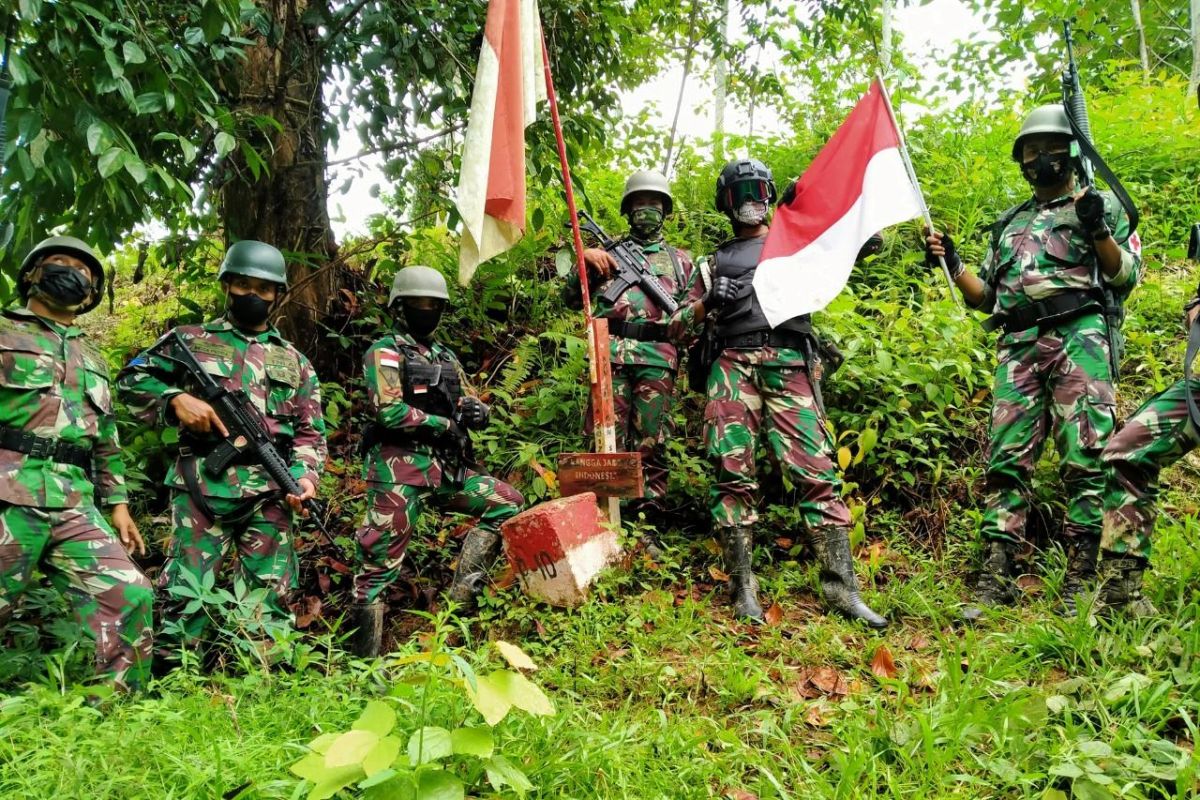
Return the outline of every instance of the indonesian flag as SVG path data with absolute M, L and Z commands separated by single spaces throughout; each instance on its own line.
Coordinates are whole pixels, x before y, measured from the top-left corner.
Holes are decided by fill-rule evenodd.
M 886 227 L 922 215 L 924 206 L 920 193 L 907 173 L 900 149 L 901 141 L 880 82 L 876 80 L 797 182 L 794 200 L 778 209 L 765 242 L 752 285 L 768 321 L 774 327 L 792 317 L 824 309 L 846 285 L 858 251 L 870 236 Z
M 542 66 L 540 21 L 536 0 L 490 0 L 463 150 L 457 205 L 464 224 L 460 247 L 459 281 L 466 286 L 479 264 L 512 247 L 522 237 L 526 222 L 526 195 L 524 129 L 536 119 L 536 102 L 546 96 L 540 72 Z

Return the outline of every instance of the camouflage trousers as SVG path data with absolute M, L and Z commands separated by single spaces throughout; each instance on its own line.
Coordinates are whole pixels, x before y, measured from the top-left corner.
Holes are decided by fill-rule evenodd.
M 206 497 L 216 517 L 211 522 L 187 491 L 175 491 L 172 503 L 173 536 L 168 547 L 168 558 L 159 577 L 158 585 L 165 595 L 162 620 L 180 623 L 183 641 L 171 643 L 168 647 L 191 643 L 205 635 L 211 620 L 203 606 L 186 614 L 185 607 L 192 601 L 190 588 L 209 573 L 218 576 L 231 551 L 236 549 L 239 572 L 249 589 L 267 589 L 260 611 L 265 618 L 288 621 L 287 599 L 294 583 L 297 567 L 291 532 L 293 517 L 290 507 L 268 495 L 265 502 Z
M 771 458 L 783 472 L 785 484 L 795 488 L 797 507 L 808 530 L 833 527 L 846 528 L 850 523 L 849 511 L 839 495 L 840 481 L 832 460 L 833 442 L 823 416 L 817 407 L 802 355 L 797 350 L 768 347 L 752 350 L 725 350 L 713 365 L 708 378 L 705 417 L 705 439 L 708 455 L 717 468 L 716 482 L 711 493 L 713 519 L 718 526 L 748 526 L 757 521 L 756 448 L 762 435 Z
M 359 565 L 354 581 L 354 598 L 357 603 L 373 602 L 397 580 L 406 550 L 424 503 L 431 500 L 440 510 L 478 518 L 478 528 L 496 531 L 501 523 L 518 513 L 524 502 L 522 495 L 512 486 L 493 477 L 468 470 L 462 486 L 444 481 L 437 487 L 427 487 L 380 483 L 369 484 L 366 515 L 356 534 Z
M 640 452 L 644 477 L 644 497 L 648 499 L 663 498 L 667 492 L 668 471 L 665 456 L 665 443 L 673 431 L 672 411 L 675 394 L 675 371 L 660 367 L 614 364 L 612 370 L 616 442 L 618 451 Z M 589 408 L 587 432 L 592 433 L 593 417 Z
M 1060 459 L 1059 471 L 1068 495 L 1064 539 L 1100 535 L 1105 482 L 1099 456 L 1115 426 L 1115 394 L 1103 324 L 1097 316 L 1087 316 L 1041 333 L 1035 340 L 1001 346 L 994 376 L 994 392 L 988 460 L 986 506 L 981 528 L 982 538 L 1021 541 L 1025 531 L 1030 504 L 1032 473 L 1048 439 L 1052 436 Z
M 144 684 L 150 673 L 152 646 L 152 614 L 153 592 L 149 581 L 135 565 L 99 510 L 90 503 L 77 508 L 56 510 L 10 505 L 0 505 L 0 622 L 8 616 L 13 601 L 32 579 L 35 568 L 40 568 L 56 588 L 65 594 L 85 634 L 95 641 L 97 674 L 120 688 L 135 688 Z
M 1161 470 L 1183 457 L 1200 443 L 1200 438 L 1190 423 L 1186 400 L 1187 387 L 1183 380 L 1145 402 L 1124 424 L 1120 431 L 1110 439 L 1102 454 L 1107 480 L 1104 508 L 1102 546 L 1105 551 L 1149 558 L 1159 490 L 1159 475 Z M 1200 379 L 1193 379 L 1190 390 L 1200 396 Z

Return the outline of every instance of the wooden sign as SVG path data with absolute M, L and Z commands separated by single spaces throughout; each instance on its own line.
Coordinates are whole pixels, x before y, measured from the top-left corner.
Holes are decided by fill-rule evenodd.
M 558 478 L 563 497 L 591 491 L 599 497 L 618 498 L 629 498 L 642 497 L 644 493 L 641 454 L 636 452 L 620 453 L 563 453 L 559 455 Z

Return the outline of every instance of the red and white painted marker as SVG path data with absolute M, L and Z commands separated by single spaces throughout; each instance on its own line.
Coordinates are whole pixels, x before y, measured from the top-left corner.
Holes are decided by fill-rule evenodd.
M 531 596 L 557 606 L 577 606 L 585 600 L 587 589 L 602 570 L 620 557 L 621 551 L 615 532 L 601 526 L 595 493 L 588 492 L 540 504 L 506 521 L 501 527 L 505 552 L 524 591 Z

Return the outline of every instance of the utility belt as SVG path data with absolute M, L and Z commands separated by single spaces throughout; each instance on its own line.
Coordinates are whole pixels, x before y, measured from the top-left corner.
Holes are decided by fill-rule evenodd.
M 655 342 L 666 343 L 671 341 L 668 333 L 668 329 L 666 325 L 654 323 L 636 323 L 619 320 L 609 320 L 608 324 L 610 336 L 647 342 Z
M 92 448 L 70 443 L 54 437 L 43 437 L 21 429 L 2 427 L 0 431 L 0 449 L 18 452 L 33 458 L 44 458 L 58 463 L 76 466 L 90 474 L 92 470 Z
M 718 352 L 727 349 L 757 349 L 768 346 L 773 347 L 794 349 L 805 351 L 811 346 L 812 334 L 793 331 L 779 330 L 760 330 L 731 336 L 718 338 Z
M 988 333 L 1002 328 L 1006 334 L 1024 331 L 1035 327 L 1044 330 L 1091 313 L 1104 313 L 1105 305 L 1101 293 L 1091 290 L 1080 290 L 1055 295 L 1010 312 L 998 313 L 991 316 L 982 325 Z

